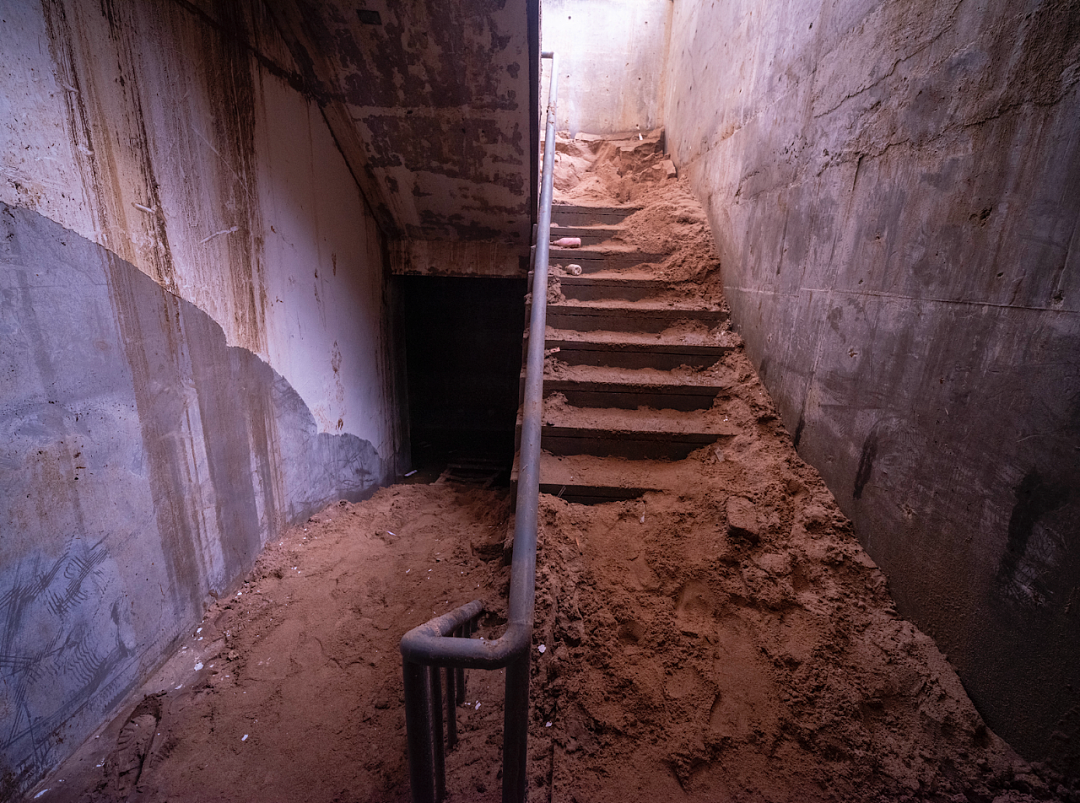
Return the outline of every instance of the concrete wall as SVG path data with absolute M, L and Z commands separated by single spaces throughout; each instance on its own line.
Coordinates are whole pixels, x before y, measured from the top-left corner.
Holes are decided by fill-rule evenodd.
M 257 5 L 211 4 L 213 16 L 188 3 L 0 2 L 5 45 L 0 81 L 0 636 L 0 798 L 7 799 L 33 782 L 77 745 L 161 659 L 201 615 L 210 595 L 223 593 L 249 569 L 262 545 L 284 526 L 337 497 L 358 499 L 395 475 L 405 445 L 396 393 L 394 298 L 387 277 L 386 245 L 316 105 L 301 93 L 288 54 Z
M 1080 324 L 1080 5 L 1056 0 L 957 2 L 854 0 L 789 0 L 778 2 L 678 0 L 672 24 L 666 115 L 669 145 L 708 211 L 723 260 L 725 289 L 748 347 L 803 456 L 819 468 L 871 554 L 887 573 L 900 608 L 938 640 L 991 726 L 1029 758 L 1051 758 L 1074 774 L 1080 768 Z
M 609 134 L 652 130 L 663 126 L 663 87 L 672 0 L 544 0 L 541 14 L 541 37 L 543 50 L 557 50 L 560 61 L 560 80 L 557 112 L 558 130 L 573 133 Z M 542 63 L 545 74 L 542 103 L 546 103 L 549 60 Z

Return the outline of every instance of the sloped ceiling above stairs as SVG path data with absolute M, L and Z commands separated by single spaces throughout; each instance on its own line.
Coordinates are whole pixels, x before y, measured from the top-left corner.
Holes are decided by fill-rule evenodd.
M 538 0 L 471 0 L 465 3 L 424 0 L 368 0 L 364 2 L 297 0 L 270 9 L 297 65 L 308 80 L 324 89 L 323 108 L 334 134 L 383 229 L 392 241 L 429 241 L 422 253 L 435 260 L 454 243 L 487 241 L 479 252 L 514 261 L 528 253 L 536 183 L 538 55 Z M 420 251 L 397 247 L 396 263 L 407 262 Z

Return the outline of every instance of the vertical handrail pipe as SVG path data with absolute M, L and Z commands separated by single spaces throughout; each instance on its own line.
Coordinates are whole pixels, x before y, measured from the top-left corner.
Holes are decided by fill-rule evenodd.
M 558 61 L 555 52 L 542 52 L 542 58 L 550 58 L 551 66 L 544 146 L 544 155 L 532 293 L 520 453 L 518 486 L 509 605 L 509 624 L 528 633 L 525 649 L 507 665 L 504 719 L 504 756 L 503 801 L 509 803 L 524 801 L 527 787 L 527 743 L 531 637 L 535 604 L 535 576 L 538 515 L 539 471 L 541 444 L 544 360 L 554 157 L 556 146 L 556 117 L 555 108 L 558 80 Z
M 414 803 L 438 803 L 445 795 L 445 779 L 442 758 L 443 720 L 441 705 L 442 692 L 438 667 L 491 669 L 506 668 L 503 765 L 503 803 L 524 803 L 527 789 L 527 746 L 531 645 L 535 600 L 535 578 L 542 415 L 543 375 L 555 139 L 558 62 L 555 52 L 544 51 L 540 57 L 552 60 L 546 119 L 544 157 L 534 265 L 528 345 L 508 617 L 508 627 L 501 637 L 492 641 L 468 639 L 483 608 L 479 599 L 410 630 L 401 640 L 411 785 Z M 457 696 L 448 673 L 446 699 L 452 704 L 463 697 L 463 681 Z

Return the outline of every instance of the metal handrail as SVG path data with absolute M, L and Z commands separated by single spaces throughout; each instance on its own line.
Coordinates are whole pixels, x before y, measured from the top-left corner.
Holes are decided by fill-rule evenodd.
M 507 630 L 494 641 L 468 639 L 484 606 L 478 599 L 415 628 L 404 635 L 400 643 L 403 665 L 410 776 L 414 803 L 439 803 L 445 795 L 445 774 L 443 760 L 442 685 L 437 667 L 447 667 L 447 707 L 451 746 L 456 737 L 455 702 L 463 701 L 463 668 L 506 669 L 503 763 L 503 803 L 521 803 L 525 801 L 530 663 L 534 610 L 544 349 L 555 139 L 558 70 L 555 52 L 545 51 L 540 54 L 552 62 L 546 118 L 545 147 L 537 231 L 528 346 Z

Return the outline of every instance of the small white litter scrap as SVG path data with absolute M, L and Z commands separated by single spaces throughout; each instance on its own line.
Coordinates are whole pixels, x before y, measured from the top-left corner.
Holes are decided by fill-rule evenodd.
M 412 476 L 418 472 L 415 469 L 403 475 L 407 478 Z
M 582 266 L 577 264 L 569 264 L 567 267 L 567 271 L 572 275 L 576 276 L 580 276 L 582 272 Z
M 475 705 L 475 706 L 474 710 L 478 710 L 481 706 L 481 705 L 480 701 L 477 701 Z
M 194 671 L 198 671 L 202 670 L 204 665 L 201 661 L 198 661 L 194 666 Z
M 553 722 L 549 721 L 545 723 L 545 727 L 549 727 L 549 729 L 552 725 L 552 723 Z
M 50 790 L 46 788 L 37 793 L 34 797 L 34 799 L 37 799 L 41 797 Z
M 546 652 L 546 647 L 544 644 L 540 644 L 537 649 L 540 654 L 542 654 Z
M 246 742 L 249 737 L 249 735 L 248 734 L 244 734 L 241 740 L 242 742 Z

